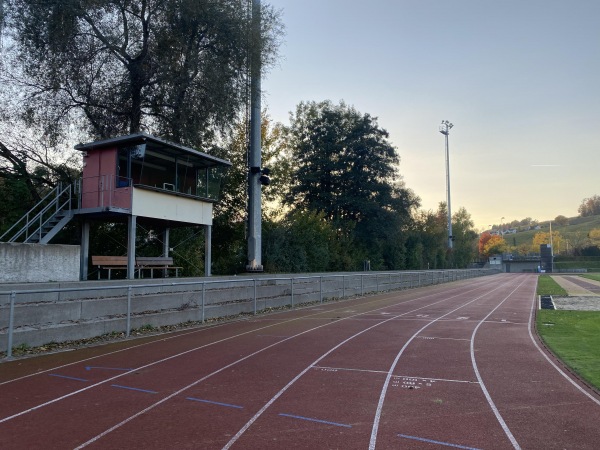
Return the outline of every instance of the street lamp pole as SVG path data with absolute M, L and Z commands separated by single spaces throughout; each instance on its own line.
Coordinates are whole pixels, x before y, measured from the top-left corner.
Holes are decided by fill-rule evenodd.
M 450 130 L 454 125 L 447 120 L 443 120 L 439 128 L 440 133 L 445 135 L 446 178 L 447 192 L 447 202 L 448 224 L 448 249 L 452 250 L 453 246 L 452 221 L 451 208 L 450 182 L 449 159 L 449 134 Z

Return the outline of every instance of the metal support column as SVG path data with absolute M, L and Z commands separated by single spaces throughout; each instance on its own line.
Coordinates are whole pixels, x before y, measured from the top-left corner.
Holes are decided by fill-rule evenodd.
M 261 34 L 260 29 L 261 25 L 260 16 L 261 7 L 260 0 L 252 0 L 252 37 L 251 74 L 251 93 L 250 144 L 248 162 L 248 250 L 248 256 L 247 271 L 259 272 L 263 270 L 261 249 L 262 245 L 261 214 L 261 184 L 260 180 L 261 156 L 261 63 L 260 44 Z
M 89 247 L 90 225 L 89 221 L 84 220 L 81 225 L 81 231 L 80 254 L 80 281 L 87 280 L 88 276 Z
M 170 227 L 169 229 L 168 227 L 164 229 L 163 234 L 163 257 L 169 257 L 170 247 Z M 163 269 L 163 277 L 168 277 L 168 269 Z
M 212 247 L 212 225 L 205 225 L 205 277 L 211 277 L 212 253 L 211 249 Z
M 135 268 L 136 246 L 136 229 L 137 217 L 134 215 L 128 215 L 128 230 L 127 253 L 128 258 L 127 269 L 127 279 L 135 279 Z

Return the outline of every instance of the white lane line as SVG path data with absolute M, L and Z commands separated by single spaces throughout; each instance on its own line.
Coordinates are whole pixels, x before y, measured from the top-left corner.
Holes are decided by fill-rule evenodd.
M 480 287 L 478 286 L 466 292 L 461 292 L 453 296 L 448 297 L 433 303 L 399 315 L 390 317 L 390 318 L 369 327 L 344 340 L 324 354 L 307 367 L 295 377 L 266 403 L 230 440 L 223 448 L 222 450 L 226 450 L 230 448 L 247 430 L 273 403 L 291 387 L 294 383 L 326 357 L 337 349 L 356 337 L 357 337 L 364 333 L 385 323 L 393 321 L 397 318 L 405 314 L 410 314 L 414 312 L 449 300 L 460 295 L 464 295 L 477 289 Z
M 392 378 L 401 379 L 409 379 L 426 380 L 448 382 L 463 383 L 467 383 L 478 384 L 478 381 L 466 380 L 443 379 L 441 378 L 426 377 L 409 375 L 393 375 Z M 333 372 L 338 371 L 343 371 L 360 372 L 382 374 L 387 374 L 389 371 L 381 371 L 361 369 L 334 367 L 322 366 L 316 365 L 312 367 L 315 369 L 320 369 L 324 371 L 329 371 Z
M 486 399 L 503 430 L 513 446 L 515 450 L 520 450 L 520 446 L 497 408 L 487 389 L 479 372 L 475 357 L 474 343 L 476 334 L 479 328 L 486 320 L 493 313 L 523 285 L 527 279 L 525 279 L 510 293 L 484 318 L 478 323 L 473 332 L 471 339 L 470 351 L 472 364 L 478 381 Z
M 34 411 L 83 392 L 110 382 L 114 380 L 125 376 L 133 372 L 145 369 L 152 366 L 168 361 L 195 351 L 199 350 L 233 339 L 282 324 L 288 323 L 303 319 L 305 317 L 300 317 L 273 324 L 271 324 L 248 331 L 231 336 L 197 347 L 170 356 L 135 368 L 128 372 L 122 373 L 77 390 L 14 414 L 0 419 L 0 423 L 6 422 L 20 416 Z M 328 323 L 312 328 L 313 330 L 336 322 L 326 322 Z M 264 348 L 269 348 L 273 345 L 286 341 L 286 339 Z M 70 362 L 67 366 L 75 364 Z M 39 372 L 35 375 L 43 373 Z M 296 336 L 291 336 L 289 339 Z M 94 358 L 89 358 L 84 361 Z
M 530 312 L 528 327 L 528 331 L 530 338 L 537 349 L 552 366 L 567 380 L 577 389 L 595 403 L 600 406 L 600 400 L 584 389 L 576 382 L 556 364 L 550 359 L 546 353 L 538 344 L 532 332 L 533 323 L 534 317 L 534 310 L 536 303 L 536 299 L 537 295 L 534 294 L 532 305 Z
M 181 337 L 186 337 L 192 334 L 205 332 L 238 323 L 243 320 L 249 320 L 245 318 L 225 323 L 212 325 L 197 329 L 183 331 L 175 331 L 176 335 L 162 338 L 129 347 L 90 357 L 69 363 L 53 367 L 6 381 L 0 382 L 0 386 L 61 369 L 96 359 L 154 344 Z M 304 319 L 312 318 L 321 314 L 321 312 L 291 319 L 261 328 L 257 328 L 255 332 L 269 327 Z M 305 309 L 308 311 L 313 311 L 336 312 L 343 308 L 347 308 L 347 304 L 342 307 L 329 309 L 322 307 L 309 307 Z M 398 293 L 394 291 L 393 295 L 388 296 L 384 296 L 362 303 L 361 306 L 386 300 L 394 297 Z M 396 306 L 433 296 L 439 292 L 435 291 L 428 295 L 407 300 L 397 303 Z M 264 321 L 274 321 L 279 320 L 275 317 L 266 317 L 254 316 L 253 323 Z M 293 312 L 292 311 L 278 311 L 270 313 L 273 315 L 283 314 Z M 476 286 L 484 283 L 479 280 L 473 279 L 473 281 L 477 281 Z M 108 342 L 105 344 L 115 344 L 124 341 L 116 341 L 114 342 Z M 379 308 L 371 311 L 376 311 L 384 308 Z M 163 362 L 163 360 L 159 360 L 155 363 Z M 73 351 L 77 349 L 69 349 L 68 351 Z M 352 301 L 356 299 L 350 299 L 347 301 Z M 199 346 L 197 349 L 204 348 Z M 361 297 L 362 300 L 367 297 Z
M 322 314 L 324 312 L 319 312 L 314 314 L 298 317 L 267 325 L 245 332 L 241 333 L 188 350 L 144 365 L 131 370 L 132 372 L 144 369 L 170 360 L 201 349 L 239 337 L 276 326 L 301 320 Z M 6 422 L 20 416 L 34 411 L 83 392 L 110 382 L 128 374 L 129 373 L 123 373 L 53 399 L 20 412 L 0 419 L 0 423 Z M 77 361 L 42 371 L 9 381 L 0 384 L 4 384 L 53 371 L 62 368 L 67 367 L 91 360 L 152 344 L 180 337 L 182 335 L 177 335 L 127 348 Z M 191 331 L 183 336 L 195 333 L 207 331 L 216 327 L 229 325 L 232 323 L 227 323 Z M 427 298 L 439 294 L 436 292 L 424 296 L 400 302 L 396 304 L 404 304 Z M 363 305 L 390 299 L 396 296 L 394 292 L 394 294 L 376 299 L 362 304 Z M 327 313 L 339 311 L 341 307 L 325 311 Z M 369 311 L 364 314 L 390 307 L 386 306 Z M 343 319 L 344 320 L 361 315 L 360 313 Z M 328 322 L 326 325 L 336 322 Z M 344 304 L 343 309 L 348 307 Z M 320 328 L 321 326 L 313 328 L 315 329 Z
M 425 336 L 419 336 L 416 338 L 419 338 L 427 340 L 446 340 L 465 341 L 470 341 L 470 339 L 466 338 L 451 338 L 445 337 Z
M 81 449 L 95 442 L 129 422 L 151 410 L 165 402 L 207 379 L 231 367 L 275 346 L 301 335 L 308 333 L 315 330 L 365 313 L 361 313 L 347 318 L 343 318 L 335 322 L 329 322 L 304 331 L 272 344 L 227 365 L 197 380 L 124 420 L 94 437 L 77 447 L 75 450 Z M 229 445 L 233 444 L 245 431 L 276 399 L 275 397 L 254 416 L 239 433 L 231 439 Z M 351 337 L 328 352 L 309 366 L 300 374 L 296 377 L 277 394 L 277 398 L 316 363 L 347 341 L 353 338 Z M 454 297 L 448 297 L 443 299 L 408 312 L 406 314 L 446 301 Z M 436 292 L 425 296 L 402 302 L 405 303 L 423 299 L 437 294 Z M 355 335 L 356 336 L 370 329 L 380 325 L 393 319 L 393 317 L 387 320 L 372 326 Z M 387 307 L 373 309 L 370 312 L 379 310 Z M 235 336 L 240 336 L 251 332 L 246 332 Z M 479 284 L 475 288 L 470 291 L 479 289 Z M 96 384 L 102 384 L 109 380 L 104 381 Z M 223 341 L 230 339 L 230 337 L 222 340 Z M 264 327 L 257 330 L 263 329 L 268 327 Z M 465 295 L 461 293 L 457 295 Z
M 482 295 L 458 307 L 435 320 L 425 325 L 419 330 L 406 342 L 397 355 L 391 366 L 381 391 L 379 400 L 373 422 L 372 431 L 369 446 L 369 450 L 375 450 L 378 431 L 383 405 L 388 388 L 393 375 L 392 374 L 401 356 L 410 343 L 425 329 L 439 319 L 441 319 L 478 300 L 503 287 L 509 282 L 507 282 L 502 284 Z

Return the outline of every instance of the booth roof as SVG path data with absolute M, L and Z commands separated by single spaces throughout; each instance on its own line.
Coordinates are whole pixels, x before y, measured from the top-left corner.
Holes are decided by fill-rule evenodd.
M 76 150 L 85 151 L 111 147 L 120 147 L 145 143 L 150 150 L 163 150 L 174 156 L 185 156 L 190 157 L 196 161 L 197 165 L 202 167 L 221 166 L 232 166 L 231 162 L 172 142 L 167 141 L 145 133 L 138 133 L 134 134 L 101 140 L 83 144 L 79 144 L 74 147 Z

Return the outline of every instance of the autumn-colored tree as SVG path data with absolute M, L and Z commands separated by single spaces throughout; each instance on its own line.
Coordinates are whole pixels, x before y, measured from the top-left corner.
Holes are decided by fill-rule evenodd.
M 550 244 L 550 232 L 539 232 L 534 235 L 532 246 L 532 251 L 539 253 L 540 245 L 545 244 Z M 558 231 L 552 231 L 552 242 L 553 248 L 557 249 L 561 248 L 563 242 L 563 238 Z
M 599 245 L 600 243 L 600 228 L 595 228 L 591 230 L 590 231 L 588 235 L 588 236 L 593 245 Z
M 596 195 L 584 199 L 578 209 L 581 217 L 586 217 L 600 214 L 600 195 Z
M 480 235 L 478 246 L 478 250 L 480 255 L 484 255 L 484 248 L 487 243 L 492 236 L 490 232 L 486 231 Z
M 508 247 L 506 242 L 502 236 L 497 235 L 493 235 L 488 232 L 485 232 L 480 236 L 478 248 L 481 255 L 486 258 L 492 255 L 504 252 Z
M 492 256 L 491 255 L 503 253 L 507 248 L 506 242 L 503 237 L 496 235 L 492 235 L 484 246 L 483 251 L 483 255 L 486 257 Z

